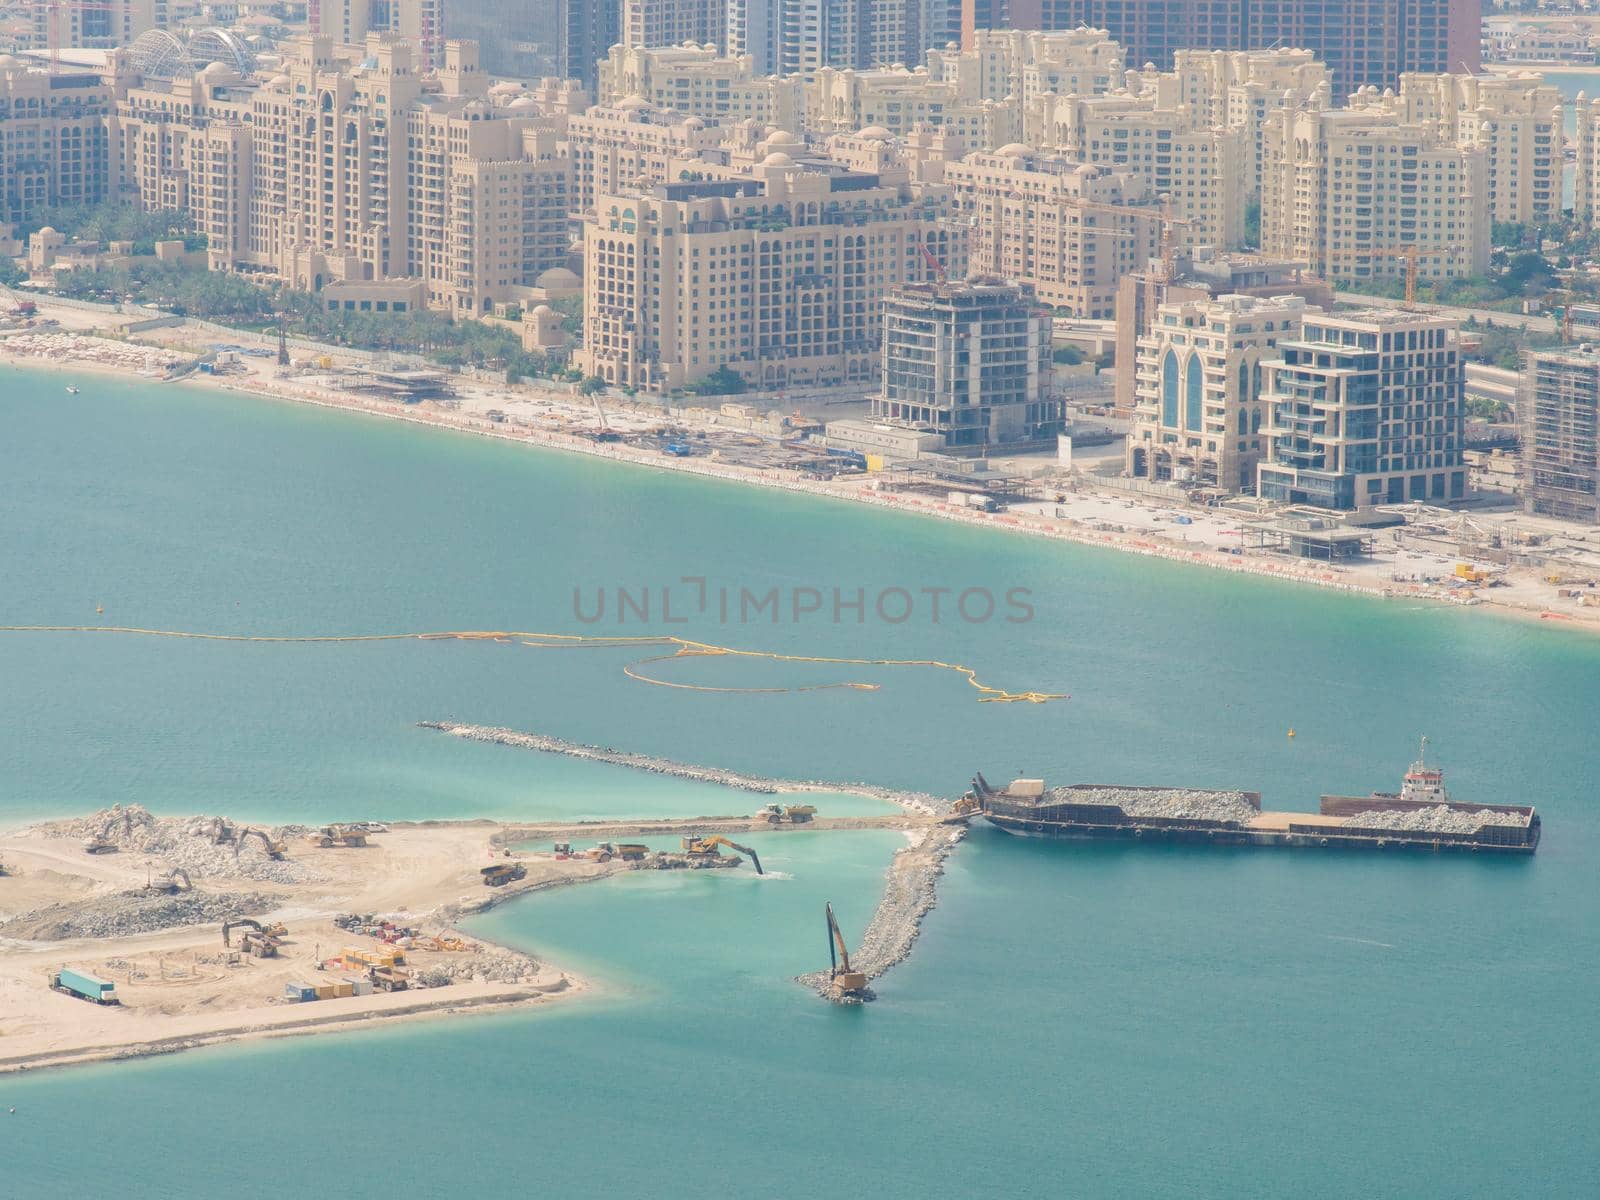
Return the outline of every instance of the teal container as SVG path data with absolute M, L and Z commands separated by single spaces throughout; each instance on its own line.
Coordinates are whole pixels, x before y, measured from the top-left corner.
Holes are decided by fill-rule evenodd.
M 116 1001 L 114 983 L 99 978 L 90 974 L 63 967 L 57 975 L 57 985 L 74 994 L 103 1004 Z

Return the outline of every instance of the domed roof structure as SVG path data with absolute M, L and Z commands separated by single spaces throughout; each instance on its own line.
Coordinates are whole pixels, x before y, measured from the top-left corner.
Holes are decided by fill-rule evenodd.
M 875 125 L 862 128 L 857 135 L 859 138 L 871 140 L 889 140 L 893 135 L 884 127 Z
M 762 160 L 761 165 L 765 167 L 777 167 L 794 165 L 794 159 L 788 154 L 781 151 L 775 151 L 770 153 Z
M 1012 143 L 999 148 L 995 153 L 1001 155 L 1011 157 L 1032 155 L 1033 151 L 1031 147 L 1021 143 Z
M 544 271 L 536 278 L 535 286 L 547 290 L 561 290 L 581 288 L 582 283 L 579 277 L 569 269 L 561 267 L 553 267 Z
M 129 61 L 137 72 L 147 78 L 166 79 L 199 74 L 205 82 L 223 82 L 206 79 L 202 70 L 212 64 L 221 64 L 242 79 L 255 70 L 255 56 L 244 41 L 228 30 L 208 28 L 195 31 L 184 41 L 169 30 L 153 29 L 139 35 L 129 47 Z

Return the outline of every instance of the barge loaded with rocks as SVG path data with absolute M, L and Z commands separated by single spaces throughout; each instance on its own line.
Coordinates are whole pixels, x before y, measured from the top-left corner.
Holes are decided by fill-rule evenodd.
M 1400 793 L 1374 793 L 1368 797 L 1322 796 L 1318 813 L 1262 811 L 1259 792 L 1079 784 L 1047 788 L 1042 779 L 1018 779 L 1002 790 L 993 789 L 979 773 L 957 811 L 982 816 L 1000 830 L 1019 836 L 1074 839 L 1119 839 L 1230 845 L 1384 849 L 1532 854 L 1540 843 L 1540 818 L 1532 806 L 1469 803 L 1450 800 L 1440 770 L 1426 763 L 1424 752 L 1406 773 Z

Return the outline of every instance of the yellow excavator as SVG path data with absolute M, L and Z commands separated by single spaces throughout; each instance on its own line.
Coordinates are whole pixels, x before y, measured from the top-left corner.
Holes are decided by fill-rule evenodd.
M 758 855 L 752 848 L 735 843 L 719 834 L 704 838 L 685 835 L 681 840 L 682 853 L 692 861 L 697 859 L 704 860 L 720 857 L 719 847 L 725 846 L 734 851 L 748 855 L 757 874 L 764 874 Z
M 288 846 L 282 841 L 273 839 L 264 831 L 254 828 L 246 828 L 238 831 L 234 842 L 235 850 L 235 859 L 237 860 L 246 840 L 251 837 L 259 838 L 268 857 L 274 860 L 283 860 Z
M 852 969 L 845 941 L 832 909 L 830 901 L 826 906 L 830 959 L 830 975 L 836 994 L 847 997 L 858 997 L 866 989 L 868 981 L 866 974 Z

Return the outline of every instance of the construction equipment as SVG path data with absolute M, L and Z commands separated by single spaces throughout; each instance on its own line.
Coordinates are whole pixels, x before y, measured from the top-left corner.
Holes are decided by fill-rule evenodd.
M 682 853 L 689 858 L 691 864 L 713 860 L 721 857 L 719 848 L 724 846 L 749 856 L 758 875 L 764 874 L 758 855 L 753 849 L 736 843 L 720 835 L 704 838 L 685 835 L 681 840 Z
M 835 994 L 842 997 L 859 997 L 866 988 L 868 981 L 866 974 L 852 969 L 846 944 L 829 901 L 826 906 L 830 961 L 830 977 Z
M 85 840 L 83 847 L 85 852 L 92 855 L 117 852 L 119 848 L 117 844 L 104 836 L 98 835 Z
M 146 893 L 155 894 L 173 894 L 192 890 L 192 883 L 186 871 L 180 867 L 174 867 L 163 876 L 152 879 L 147 874 Z
M 1457 254 L 1464 248 L 1458 244 L 1449 244 L 1437 246 L 1427 246 L 1416 243 L 1409 243 L 1403 245 L 1372 247 L 1370 253 L 1375 256 L 1403 257 L 1406 264 L 1405 277 L 1404 306 L 1409 309 L 1416 305 L 1419 269 L 1419 256 L 1423 253 Z
M 1456 562 L 1454 569 L 1455 577 L 1467 582 L 1476 583 L 1487 581 L 1490 577 L 1490 572 L 1477 568 L 1473 564 L 1465 562 Z
M 88 1000 L 103 1005 L 120 1005 L 120 1000 L 115 994 L 115 984 L 86 972 L 64 967 L 51 975 L 49 985 L 51 989 L 78 998 Z
M 280 943 L 277 938 L 262 930 L 246 930 L 241 939 L 240 950 L 253 957 L 264 958 L 277 956 Z
M 410 976 L 409 972 L 394 966 L 373 967 L 368 970 L 368 977 L 376 990 L 389 992 L 408 990 Z
M 482 868 L 480 873 L 484 884 L 490 887 L 499 887 L 526 877 L 526 866 L 519 862 L 501 863 Z
M 925 241 L 919 241 L 917 244 L 926 263 L 933 272 L 938 283 L 942 285 L 947 283 L 947 273 L 943 264 L 932 252 Z
M 556 842 L 553 848 L 554 857 L 559 861 L 564 861 L 569 860 L 572 856 L 571 844 L 567 842 Z
M 287 846 L 282 840 L 275 840 L 262 830 L 253 827 L 243 829 L 238 832 L 234 842 L 236 861 L 247 839 L 251 837 L 258 838 L 261 842 L 265 852 L 270 859 L 281 860 L 285 857 Z
M 335 847 L 352 848 L 365 847 L 368 843 L 365 831 L 344 825 L 327 825 L 306 836 L 307 843 L 318 848 L 331 848 Z
M 592 861 L 603 863 L 608 862 L 615 858 L 620 858 L 626 861 L 641 861 L 649 852 L 649 848 L 645 844 L 601 842 L 594 847 L 583 852 L 582 856 Z
M 243 927 L 265 934 L 268 930 L 259 922 L 250 918 L 235 918 L 222 924 L 222 935 L 225 948 L 231 946 L 231 935 L 233 930 Z
M 795 824 L 810 822 L 817 810 L 812 805 L 793 805 L 781 806 L 776 803 L 769 803 L 762 808 L 757 815 L 765 818 L 769 824 L 779 824 L 785 821 Z

